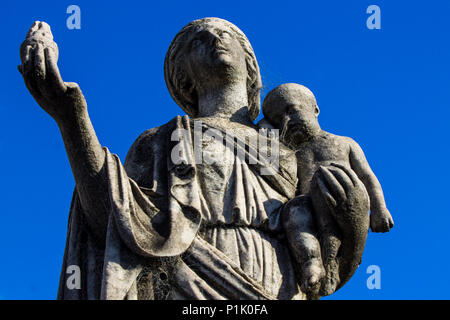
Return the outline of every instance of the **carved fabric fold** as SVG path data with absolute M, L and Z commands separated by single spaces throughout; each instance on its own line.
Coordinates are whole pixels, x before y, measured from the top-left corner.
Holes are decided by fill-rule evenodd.
M 110 211 L 105 243 L 97 243 L 95 226 L 90 226 L 75 191 L 70 212 L 66 247 L 60 281 L 58 299 L 138 299 L 137 285 L 139 275 L 143 268 L 159 257 L 177 256 L 185 252 L 195 239 L 202 220 L 206 218 L 203 199 L 211 199 L 212 194 L 200 187 L 198 180 L 203 177 L 193 162 L 193 144 L 191 140 L 185 141 L 182 154 L 184 158 L 178 165 L 172 162 L 170 152 L 176 143 L 170 139 L 175 129 L 188 129 L 188 140 L 191 135 L 192 125 L 188 117 L 176 117 L 166 125 L 147 131 L 138 138 L 131 148 L 123 166 L 117 156 L 113 155 L 105 148 L 105 170 L 109 187 Z M 237 161 L 236 165 L 240 168 L 235 179 L 242 179 L 239 184 L 243 193 L 247 193 L 246 199 L 254 198 L 251 202 L 234 199 L 230 203 L 246 217 L 246 222 L 257 221 L 260 215 L 260 224 L 255 226 L 274 230 L 278 229 L 277 210 L 295 191 L 294 183 L 288 179 L 277 177 L 264 177 L 254 173 L 260 167 L 251 167 Z M 82 276 L 81 289 L 69 289 L 66 284 L 70 276 L 65 272 L 70 265 L 80 266 Z M 233 297 L 233 293 L 212 292 L 205 296 L 200 295 L 196 298 L 219 298 L 223 295 Z M 263 286 L 259 276 L 249 273 L 231 258 L 230 259 L 246 275 Z M 254 193 L 255 186 L 264 188 L 258 190 L 264 193 L 264 197 L 258 200 Z M 296 282 L 292 271 L 288 271 L 283 281 Z M 246 245 L 244 239 L 238 240 L 234 237 L 235 244 L 245 250 Z M 275 203 L 265 201 L 273 198 Z M 289 269 L 293 268 L 288 258 Z M 254 208 L 259 207 L 257 216 Z M 267 294 L 277 298 L 277 294 Z M 241 194 L 239 188 L 234 190 Z M 269 223 L 269 217 L 274 219 Z M 212 220 L 206 219 L 205 223 Z

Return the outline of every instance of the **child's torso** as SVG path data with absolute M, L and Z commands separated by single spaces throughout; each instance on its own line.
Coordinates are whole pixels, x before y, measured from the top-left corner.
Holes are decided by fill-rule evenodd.
M 311 181 L 319 166 L 327 166 L 333 163 L 335 163 L 350 167 L 350 162 L 349 157 L 350 151 L 350 147 L 345 137 L 337 136 L 323 131 L 321 134 L 304 143 L 298 148 L 296 152 L 298 168 L 297 174 L 299 179 L 298 184 L 298 194 L 308 194 L 310 190 Z

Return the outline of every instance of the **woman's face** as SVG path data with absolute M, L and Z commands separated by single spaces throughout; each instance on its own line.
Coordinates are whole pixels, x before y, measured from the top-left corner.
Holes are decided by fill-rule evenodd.
M 247 76 L 247 69 L 244 51 L 234 32 L 227 26 L 220 22 L 216 22 L 206 24 L 193 34 L 189 40 L 187 46 L 187 71 L 189 75 L 198 87 L 208 83 L 215 82 L 246 80 Z

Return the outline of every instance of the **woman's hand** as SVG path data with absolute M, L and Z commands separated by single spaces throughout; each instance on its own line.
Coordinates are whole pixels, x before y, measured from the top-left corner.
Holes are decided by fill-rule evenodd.
M 28 89 L 38 103 L 49 115 L 53 117 L 58 124 L 62 121 L 72 118 L 87 108 L 86 101 L 77 83 L 64 82 L 61 77 L 57 64 L 58 56 L 58 49 L 57 45 L 53 40 L 53 36 L 51 32 L 50 27 L 47 23 L 36 21 L 31 27 L 27 34 L 25 41 L 21 45 L 20 52 L 22 64 L 18 68 L 23 76 L 26 85 Z
M 315 181 L 312 183 L 317 185 L 313 193 L 319 201 L 320 197 L 330 210 L 339 225 L 344 233 L 356 222 L 364 223 L 364 229 L 368 231 L 369 221 L 369 198 L 366 190 L 363 184 L 352 170 L 344 166 L 332 163 L 330 167 L 321 166 L 315 176 Z
M 321 166 L 314 176 L 311 191 L 312 202 L 316 212 L 328 213 L 335 222 L 341 235 L 341 241 L 338 258 L 339 280 L 338 288 L 343 286 L 351 277 L 361 262 L 370 223 L 369 214 L 370 203 L 368 194 L 363 184 L 352 170 L 344 166 L 337 164 L 333 164 L 330 166 Z M 329 232 L 329 230 L 318 230 L 319 234 L 322 232 Z

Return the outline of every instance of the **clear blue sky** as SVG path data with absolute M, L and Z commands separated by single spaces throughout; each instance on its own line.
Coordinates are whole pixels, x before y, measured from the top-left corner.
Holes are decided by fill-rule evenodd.
M 232 21 L 245 32 L 253 46 L 261 68 L 264 88 L 263 95 L 280 83 L 293 82 L 304 84 L 315 93 L 321 112 L 319 119 L 323 129 L 333 133 L 352 137 L 360 144 L 383 187 L 387 203 L 396 223 L 395 228 L 388 234 L 369 234 L 362 264 L 348 284 L 330 298 L 338 299 L 449 299 L 449 197 L 448 150 L 450 105 L 449 85 L 450 81 L 449 1 L 367 1 L 363 0 L 343 1 L 152 1 L 1 1 L 0 20 L 2 29 L 0 57 L 2 75 L 0 79 L 0 200 L 0 299 L 55 299 L 65 242 L 68 214 L 74 181 L 57 126 L 51 118 L 40 109 L 26 89 L 16 66 L 20 63 L 19 47 L 34 20 L 49 22 L 60 49 L 59 65 L 64 81 L 78 81 L 87 99 L 90 115 L 100 141 L 123 159 L 134 140 L 144 130 L 163 124 L 182 112 L 169 96 L 163 77 L 164 56 L 172 38 L 188 22 L 201 17 L 216 16 Z M 381 8 L 381 30 L 367 30 L 365 9 L 373 3 Z M 66 9 L 71 3 L 81 7 L 81 30 L 68 30 L 66 26 Z M 377 264 L 381 269 L 381 290 L 368 290 L 366 268 Z

